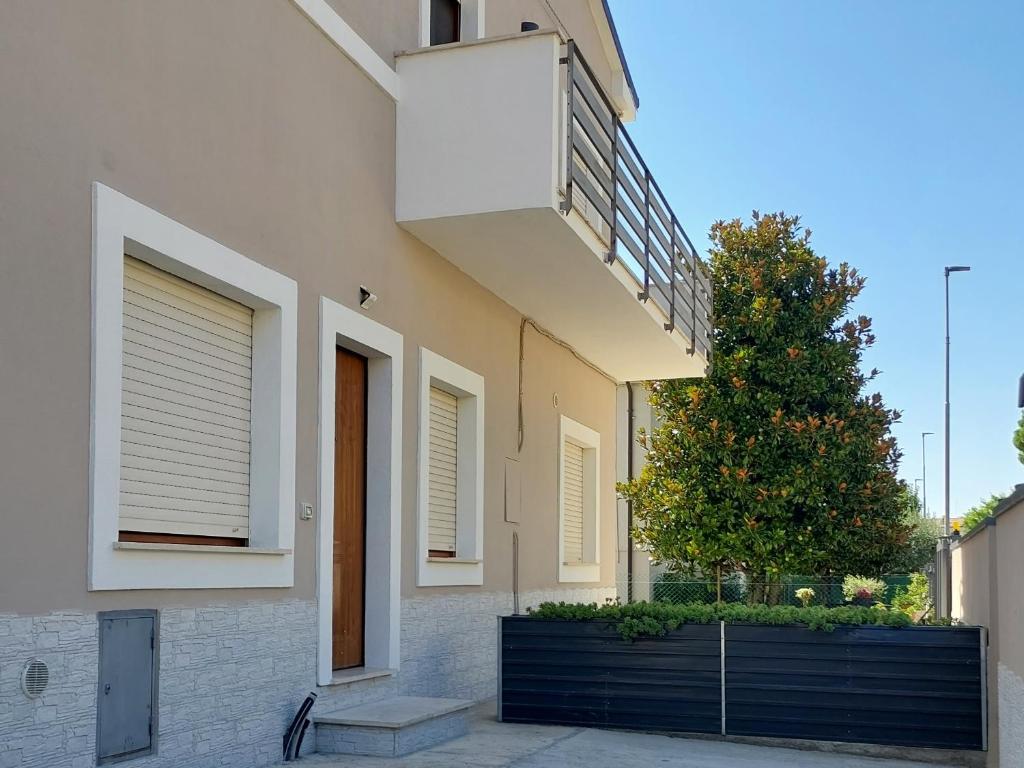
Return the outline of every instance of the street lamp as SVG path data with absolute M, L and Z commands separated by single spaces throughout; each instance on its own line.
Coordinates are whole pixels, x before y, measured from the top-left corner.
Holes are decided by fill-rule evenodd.
M 944 536 L 950 536 L 950 355 L 949 314 L 949 278 L 951 273 L 970 271 L 971 267 L 967 266 L 948 266 L 944 268 L 945 284 L 945 433 L 945 479 L 944 498 L 945 504 L 944 527 Z
M 926 454 L 925 437 L 934 435 L 934 432 L 921 432 L 922 446 L 922 477 L 921 479 L 923 492 L 922 505 L 924 517 L 928 517 L 926 476 Z

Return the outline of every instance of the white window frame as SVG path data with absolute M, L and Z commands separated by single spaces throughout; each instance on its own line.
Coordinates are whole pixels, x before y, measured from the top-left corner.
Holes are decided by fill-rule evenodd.
M 483 377 L 421 346 L 420 357 L 418 440 L 417 555 L 417 587 L 437 586 L 483 585 L 484 465 L 484 381 Z M 456 536 L 456 556 L 451 558 L 430 558 L 429 553 L 429 436 L 430 388 L 435 386 L 458 397 Z
M 317 678 L 319 686 L 333 683 L 332 657 L 334 510 L 334 476 L 336 348 L 340 346 L 367 357 L 367 439 L 364 668 L 398 670 L 400 659 L 402 452 L 403 419 L 402 410 L 404 340 L 401 334 L 323 296 L 320 301 L 319 442 L 319 467 L 317 573 L 318 629 Z
M 485 28 L 485 8 L 486 0 L 458 0 L 461 6 L 460 15 L 460 42 L 469 42 L 484 39 L 486 35 Z M 421 47 L 430 47 L 430 18 L 431 0 L 420 0 L 420 9 L 419 14 L 420 24 L 419 41 Z
M 600 582 L 600 433 L 562 414 L 560 421 L 558 452 L 558 581 L 567 583 Z M 584 448 L 584 465 L 585 481 L 590 488 L 584 488 L 584 533 L 583 544 L 584 562 L 577 564 L 566 563 L 565 552 L 565 485 L 564 481 L 565 463 L 564 445 L 567 440 Z
M 292 279 L 255 262 L 99 182 L 93 184 L 92 302 L 92 366 L 88 590 L 290 587 L 294 584 L 295 456 L 297 285 Z M 250 539 L 247 548 L 118 542 L 119 530 L 123 269 L 126 254 L 254 308 L 250 496 Z

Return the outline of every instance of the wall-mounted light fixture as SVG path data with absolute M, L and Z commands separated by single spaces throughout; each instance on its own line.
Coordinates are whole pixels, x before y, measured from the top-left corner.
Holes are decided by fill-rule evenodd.
M 372 292 L 366 287 L 361 285 L 359 289 L 360 293 L 360 300 L 359 307 L 366 310 L 376 302 L 378 298 L 377 295 Z

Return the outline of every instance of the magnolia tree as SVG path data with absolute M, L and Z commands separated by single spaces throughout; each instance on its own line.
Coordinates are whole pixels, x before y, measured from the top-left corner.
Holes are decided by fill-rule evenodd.
M 633 504 L 636 538 L 656 558 L 677 568 L 698 567 L 705 575 L 743 570 L 753 583 L 770 584 L 786 573 L 826 577 L 883 572 L 910 535 L 896 473 L 899 454 L 890 430 L 900 414 L 886 408 L 880 394 L 865 394 L 865 387 L 878 373 L 861 373 L 862 351 L 874 342 L 869 317 L 850 317 L 851 305 L 864 286 L 864 279 L 845 263 L 833 269 L 809 247 L 810 232 L 801 229 L 798 218 L 779 214 L 760 216 L 755 212 L 751 226 L 736 220 L 712 226 L 711 270 L 716 312 L 713 365 L 705 379 L 653 382 L 651 398 L 661 425 L 640 440 L 648 451 L 646 467 L 636 479 L 619 489 Z

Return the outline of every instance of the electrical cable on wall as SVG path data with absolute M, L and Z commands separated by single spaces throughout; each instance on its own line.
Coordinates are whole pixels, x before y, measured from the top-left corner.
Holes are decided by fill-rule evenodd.
M 524 421 L 524 386 L 525 340 L 525 329 L 528 324 L 538 333 L 568 351 L 579 361 L 609 381 L 614 385 L 618 385 L 618 381 L 599 367 L 584 357 L 573 347 L 539 325 L 529 317 L 523 316 L 520 324 L 519 343 L 518 388 L 518 407 L 517 411 L 518 419 L 517 456 L 521 452 L 524 441 L 525 432 Z

